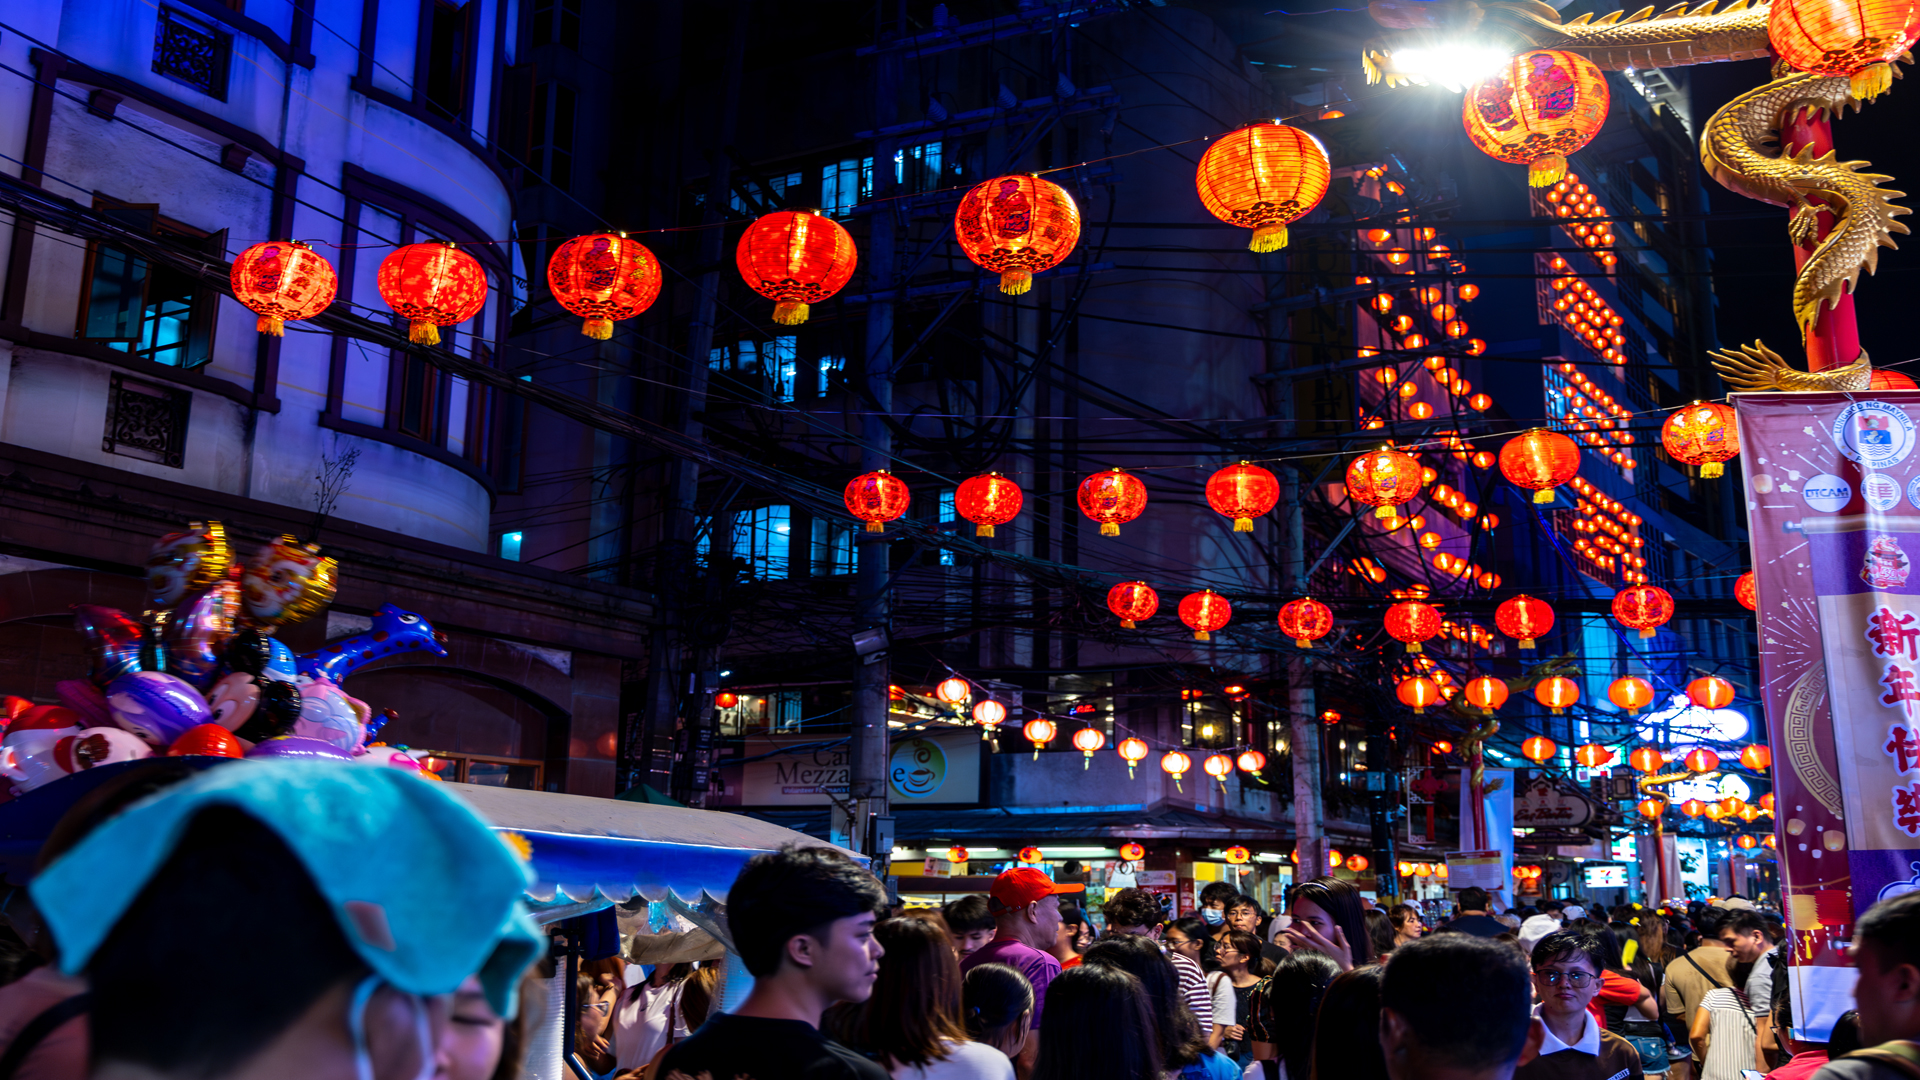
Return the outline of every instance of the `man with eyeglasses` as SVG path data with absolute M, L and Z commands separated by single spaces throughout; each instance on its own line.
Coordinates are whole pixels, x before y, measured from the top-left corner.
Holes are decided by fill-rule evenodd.
M 1604 1029 L 1589 1007 L 1600 988 L 1602 945 L 1594 935 L 1576 930 L 1561 930 L 1546 935 L 1533 947 L 1531 958 L 1536 1005 L 1533 1013 L 1544 1029 L 1538 1056 L 1516 1069 L 1515 1080 L 1645 1080 L 1639 1054 L 1628 1040 Z

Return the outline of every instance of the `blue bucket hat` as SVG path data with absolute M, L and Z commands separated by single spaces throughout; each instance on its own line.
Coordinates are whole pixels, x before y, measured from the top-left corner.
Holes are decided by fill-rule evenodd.
M 56 937 L 63 972 L 78 974 L 174 849 L 198 812 L 215 806 L 239 809 L 276 833 L 308 872 L 351 946 L 373 971 L 400 990 L 423 995 L 450 993 L 477 972 L 491 1006 L 502 1016 L 514 1015 L 520 975 L 545 949 L 545 940 L 527 915 L 521 898 L 532 877 L 524 861 L 467 806 L 439 785 L 394 769 L 358 767 L 335 761 L 282 760 L 238 762 L 165 790 L 107 821 L 35 878 L 29 892 Z

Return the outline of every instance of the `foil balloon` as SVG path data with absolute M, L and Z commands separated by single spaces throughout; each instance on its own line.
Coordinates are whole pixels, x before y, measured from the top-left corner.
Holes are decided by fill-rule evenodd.
M 356 755 L 352 758 L 354 763 L 384 767 L 393 767 L 416 773 L 423 772 L 417 760 L 405 750 L 382 744 L 368 746 L 363 753 Z
M 56 742 L 50 753 L 55 765 L 65 774 L 81 772 L 100 765 L 153 757 L 153 749 L 143 740 L 129 731 L 112 727 L 83 729 Z
M 48 714 L 31 717 L 24 715 L 13 722 L 4 738 L 0 738 L 0 774 L 13 781 L 17 791 L 30 791 L 68 774 L 55 763 L 52 751 L 61 740 L 82 730 L 81 725 L 59 723 L 64 717 Z
M 242 672 L 234 672 L 219 679 L 205 691 L 211 722 L 230 732 L 235 731 L 253 716 L 260 703 L 261 693 L 259 682 L 255 675 Z
M 293 736 L 326 742 L 348 752 L 361 748 L 365 743 L 367 722 L 371 715 L 371 707 L 345 693 L 338 685 L 327 679 L 304 677 L 299 686 L 301 697 L 300 717 L 293 726 Z
M 97 685 L 87 680 L 78 679 L 56 681 L 55 691 L 65 705 L 83 716 L 87 722 L 82 726 L 109 726 L 113 724 L 111 709 L 107 702 L 104 691 Z
M 82 604 L 73 606 L 76 629 L 85 637 L 90 663 L 88 677 L 98 685 L 104 686 L 117 678 L 141 670 L 144 627 L 120 610 L 96 605 Z
M 220 521 L 191 522 L 187 530 L 162 537 L 152 546 L 146 565 L 150 606 L 156 609 L 172 608 L 192 592 L 204 590 L 226 577 L 233 562 L 232 552 Z
M 233 633 L 240 606 L 240 585 L 231 576 L 220 580 L 206 590 L 190 597 L 167 618 L 162 629 L 167 671 L 202 689 L 217 677 L 227 641 Z
M 167 756 L 207 756 L 239 758 L 244 757 L 244 750 L 239 740 L 226 728 L 217 723 L 208 723 L 190 729 L 173 742 L 167 751 Z
M 223 657 L 224 666 L 227 670 L 291 682 L 298 677 L 298 659 L 286 644 L 251 627 L 246 627 L 235 632 L 228 640 Z
M 304 619 L 324 609 L 335 598 L 337 559 L 320 555 L 318 545 L 298 543 L 292 535 L 285 535 L 263 547 L 246 566 L 243 573 L 243 622 L 266 631 Z
M 441 657 L 448 655 L 442 636 L 420 615 L 405 611 L 392 604 L 383 604 L 375 614 L 368 630 L 330 643 L 321 649 L 301 656 L 298 669 L 302 675 L 323 677 L 338 682 L 373 660 L 404 652 L 425 651 Z
M 156 747 L 164 748 L 191 728 L 210 722 L 211 717 L 206 699 L 192 685 L 177 677 L 163 672 L 143 671 L 118 678 L 108 685 L 106 694 L 115 724 Z
M 290 736 L 270 739 L 262 742 L 246 752 L 246 758 L 264 758 L 350 761 L 352 756 L 346 751 L 328 742 L 296 736 Z
M 34 707 L 34 703 L 28 699 L 12 695 L 0 696 L 0 717 L 4 718 L 0 723 L 10 723 L 23 713 Z

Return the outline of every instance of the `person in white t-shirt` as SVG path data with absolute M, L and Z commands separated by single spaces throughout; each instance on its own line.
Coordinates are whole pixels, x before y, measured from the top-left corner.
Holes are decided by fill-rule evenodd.
M 648 1064 L 670 1039 L 684 1038 L 689 1034 L 678 1006 L 691 964 L 656 965 L 647 977 L 626 990 L 617 1001 L 613 1017 L 613 1044 L 618 1070 L 622 1072 Z
M 882 950 L 872 993 L 865 1002 L 836 1004 L 823 1015 L 822 1029 L 844 1045 L 864 1053 L 887 1068 L 893 1080 L 1014 1080 L 1014 1067 L 1007 1054 L 986 1043 L 968 1040 L 962 1018 L 962 975 L 948 935 L 932 923 L 915 918 L 894 917 L 878 922 L 873 937 Z

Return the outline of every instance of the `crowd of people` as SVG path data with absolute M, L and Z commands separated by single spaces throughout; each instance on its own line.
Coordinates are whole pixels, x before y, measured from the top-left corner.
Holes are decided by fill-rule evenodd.
M 1169 913 L 1158 894 L 1123 888 L 1094 905 L 1084 885 L 1021 866 L 998 875 L 989 891 L 937 908 L 895 909 L 879 879 L 835 848 L 797 847 L 755 856 L 735 880 L 707 942 L 724 962 L 630 964 L 617 956 L 581 963 L 563 1029 L 580 1080 L 1234 1080 L 1920 1080 L 1920 892 L 1891 897 L 1862 914 L 1852 930 L 1857 1009 L 1835 1017 L 1796 1012 L 1781 920 L 1737 896 L 1710 903 L 1587 909 L 1563 900 L 1496 912 L 1483 890 L 1461 889 L 1453 912 L 1373 906 L 1348 882 L 1326 877 L 1298 884 L 1277 913 L 1221 882 L 1207 886 L 1192 914 Z M 556 975 L 555 957 L 521 904 L 528 873 L 519 856 L 456 798 L 390 771 L 288 762 L 205 772 L 162 758 L 95 788 L 52 829 L 31 884 L 0 897 L 0 1080 L 520 1080 L 548 1006 L 537 991 Z M 365 853 L 376 848 L 408 851 L 407 873 Z

